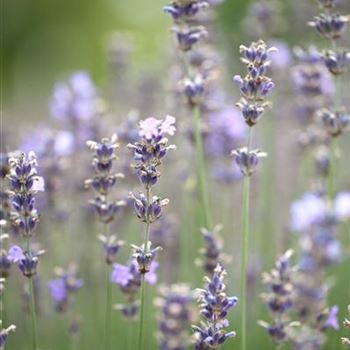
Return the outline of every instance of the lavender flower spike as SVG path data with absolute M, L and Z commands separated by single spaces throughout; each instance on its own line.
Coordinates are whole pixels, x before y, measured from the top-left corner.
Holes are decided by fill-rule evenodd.
M 275 267 L 270 273 L 265 273 L 262 275 L 263 281 L 268 287 L 268 293 L 265 293 L 261 296 L 263 300 L 267 305 L 272 315 L 273 321 L 272 325 L 263 321 L 259 321 L 258 323 L 267 330 L 269 334 L 275 342 L 279 344 L 289 341 L 291 336 L 291 327 L 297 326 L 299 322 L 294 322 L 290 320 L 289 312 L 292 310 L 295 290 L 293 283 L 293 275 L 297 269 L 292 266 L 290 261 L 293 251 L 289 250 L 277 260 Z
M 347 346 L 349 349 L 350 347 L 350 339 L 348 337 L 345 337 L 341 338 L 343 344 Z M 350 321 L 349 319 L 345 319 L 345 321 L 343 323 L 344 327 L 348 328 L 349 330 L 350 328 Z M 350 316 L 350 304 L 348 307 L 348 312 Z
M 16 330 L 16 326 L 15 325 L 11 325 L 5 329 L 3 328 L 2 327 L 2 321 L 0 321 L 0 329 L 1 327 L 0 334 L 0 350 L 2 350 L 5 348 L 6 342 L 7 344 L 8 335 L 10 332 L 14 332 Z
M 227 319 L 228 312 L 238 303 L 238 297 L 228 297 L 226 293 L 226 286 L 224 283 L 224 279 L 226 272 L 224 268 L 219 263 L 215 270 L 212 278 L 205 277 L 206 289 L 198 289 L 199 296 L 198 298 L 200 313 L 204 320 L 201 326 L 191 326 L 196 335 L 195 350 L 202 350 L 208 348 L 213 349 L 217 349 L 228 339 L 235 336 L 237 334 L 232 331 L 228 332 L 224 329 L 230 325 Z

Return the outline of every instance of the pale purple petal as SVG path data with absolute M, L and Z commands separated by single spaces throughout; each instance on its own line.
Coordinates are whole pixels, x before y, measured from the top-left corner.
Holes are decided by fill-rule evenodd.
M 13 245 L 9 250 L 8 254 L 8 258 L 10 262 L 16 263 L 26 258 L 23 251 L 22 248 L 16 245 Z

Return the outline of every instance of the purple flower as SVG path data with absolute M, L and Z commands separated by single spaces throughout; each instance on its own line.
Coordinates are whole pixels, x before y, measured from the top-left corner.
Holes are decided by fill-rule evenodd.
M 331 307 L 328 313 L 328 317 L 323 326 L 323 330 L 331 329 L 338 330 L 339 330 L 340 326 L 339 328 L 338 315 L 339 309 L 338 305 L 335 305 Z
M 51 280 L 48 283 L 48 287 L 50 290 L 52 299 L 56 302 L 59 303 L 66 301 L 68 294 L 65 282 L 62 278 L 59 278 Z
M 279 69 L 289 68 L 292 62 L 292 54 L 291 50 L 289 46 L 286 42 L 280 41 L 275 40 L 270 43 L 271 46 L 276 48 L 278 50 L 271 57 L 271 61 L 274 67 L 276 67 Z
M 238 297 L 228 297 L 226 293 L 226 286 L 224 283 L 224 277 L 227 273 L 222 266 L 218 264 L 211 279 L 206 276 L 206 289 L 198 289 L 199 296 L 198 299 L 201 315 L 206 322 L 200 327 L 196 326 L 192 326 L 193 331 L 196 333 L 196 349 L 202 349 L 205 345 L 210 348 L 216 349 L 228 339 L 235 336 L 235 332 L 226 332 L 225 330 L 229 325 L 227 318 L 229 312 L 238 302 Z
M 335 214 L 338 218 L 343 220 L 346 219 L 350 219 L 350 192 L 340 192 L 342 193 L 337 194 L 336 199 L 335 197 L 334 208 Z
M 25 256 L 23 251 L 22 248 L 16 245 L 13 245 L 9 250 L 8 254 L 8 258 L 10 262 L 16 263 L 16 264 L 22 260 L 25 259 Z
M 88 120 L 96 113 L 96 104 L 97 96 L 96 89 L 88 73 L 83 71 L 81 71 L 73 74 L 67 82 L 58 83 L 54 88 L 54 90 L 50 106 L 53 117 L 60 120 L 68 120 L 72 119 L 81 120 Z
M 292 204 L 290 212 L 291 214 L 291 226 L 292 230 L 299 232 L 305 231 L 309 229 L 314 225 L 321 221 L 321 219 L 325 217 L 327 210 L 326 204 L 323 199 L 311 193 L 306 193 L 301 199 L 296 201 Z
M 132 272 L 131 274 L 129 266 L 126 266 L 117 263 L 113 265 L 113 270 L 111 276 L 111 282 L 112 282 L 119 285 L 123 287 L 125 287 L 133 277 Z
M 158 279 L 157 271 L 159 266 L 159 263 L 158 262 L 153 260 L 150 265 L 150 268 L 148 272 L 145 276 L 145 280 L 148 284 L 153 285 L 154 285 L 157 283 Z
M 1 350 L 5 348 L 6 342 L 7 344 L 8 335 L 10 332 L 14 332 L 16 330 L 16 326 L 12 325 L 7 328 L 2 328 L 1 322 L 0 324 L 1 329 L 0 332 L 0 348 Z
M 58 132 L 54 140 L 54 144 L 53 148 L 55 152 L 58 156 L 66 156 L 72 154 L 74 150 L 74 137 L 72 133 L 68 131 L 61 131 L 59 132 Z
M 73 264 L 66 270 L 57 267 L 55 272 L 58 278 L 53 279 L 48 282 L 48 287 L 50 290 L 52 299 L 53 299 L 55 307 L 58 312 L 62 312 L 66 311 L 72 298 L 72 294 L 76 292 L 81 289 L 84 284 L 83 279 L 77 277 L 77 267 Z

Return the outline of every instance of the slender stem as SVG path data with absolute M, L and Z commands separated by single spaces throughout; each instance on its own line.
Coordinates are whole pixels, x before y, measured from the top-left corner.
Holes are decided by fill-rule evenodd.
M 141 293 L 140 312 L 140 323 L 139 327 L 138 346 L 138 350 L 142 350 L 143 348 L 143 329 L 144 317 L 145 291 L 145 274 L 142 274 L 141 287 Z
M 111 327 L 111 323 L 112 309 L 111 303 L 112 305 L 112 285 L 110 281 L 110 276 L 109 265 L 107 265 L 106 274 L 106 281 L 107 285 L 106 292 L 106 317 L 105 321 L 106 329 L 106 336 L 105 349 L 108 350 L 110 349 Z
M 132 338 L 133 330 L 133 326 L 131 322 L 131 321 L 128 322 L 128 326 L 127 343 L 127 350 L 132 350 Z
M 112 309 L 112 285 L 110 281 L 110 269 L 108 263 L 106 266 L 106 302 L 105 323 L 105 350 L 109 350 L 110 348 L 111 323 Z M 105 236 L 109 236 L 108 224 L 104 223 L 103 226 L 103 231 Z
M 210 210 L 208 190 L 208 186 L 207 182 L 203 143 L 201 131 L 201 124 L 200 109 L 198 105 L 193 108 L 193 115 L 195 123 L 195 136 L 196 152 L 197 162 L 198 178 L 202 203 L 204 214 L 204 223 L 207 229 L 212 229 L 212 222 Z
M 336 164 L 336 150 L 335 152 L 336 146 L 336 139 L 335 137 L 331 137 L 330 152 L 330 158 L 329 171 L 328 178 L 327 191 L 329 199 L 333 199 L 334 195 L 335 188 L 335 184 Z
M 138 345 L 138 349 L 141 350 L 143 349 L 143 337 L 144 319 L 144 315 L 145 293 L 145 288 L 146 290 L 145 281 L 145 273 L 142 273 L 141 286 L 141 290 L 140 311 L 140 319 L 139 330 Z M 144 253 L 146 253 L 150 234 L 150 221 L 147 213 L 147 218 L 146 229 L 144 239 Z M 147 206 L 150 203 L 151 191 L 150 187 L 147 187 L 146 191 L 147 201 Z
M 33 281 L 33 277 L 29 277 L 29 297 L 30 309 L 32 325 L 32 334 L 33 350 L 37 350 L 38 348 L 38 342 L 37 323 L 36 316 L 35 303 L 34 286 Z M 31 255 L 31 242 L 30 237 L 28 232 L 27 234 L 27 253 Z
M 246 343 L 247 315 L 247 300 L 246 296 L 247 282 L 247 258 L 248 254 L 249 232 L 249 226 L 250 206 L 249 202 L 250 196 L 250 176 L 245 176 L 244 179 L 243 189 L 242 206 L 242 229 L 241 252 L 242 256 L 241 261 L 241 301 L 240 301 L 242 310 L 241 321 L 241 338 L 242 336 L 241 349 L 246 350 Z M 251 147 L 252 133 L 252 128 L 249 128 L 248 145 L 248 153 Z

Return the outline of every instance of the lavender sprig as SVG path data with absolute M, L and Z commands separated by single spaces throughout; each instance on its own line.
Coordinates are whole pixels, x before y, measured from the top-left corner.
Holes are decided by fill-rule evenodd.
M 198 289 L 198 298 L 200 313 L 203 318 L 203 323 L 199 326 L 193 325 L 192 328 L 196 335 L 195 350 L 215 349 L 219 349 L 222 344 L 229 338 L 235 337 L 236 333 L 233 331 L 227 331 L 225 330 L 229 325 L 227 317 L 231 309 L 238 303 L 238 297 L 228 297 L 226 293 L 226 287 L 224 280 L 226 274 L 225 270 L 219 263 L 215 269 L 212 279 L 205 277 L 206 289 Z
M 158 183 L 160 176 L 160 172 L 158 169 L 167 153 L 169 149 L 174 149 L 174 146 L 168 144 L 168 140 L 165 135 L 174 135 L 176 129 L 174 125 L 175 123 L 175 118 L 171 116 L 166 116 L 165 120 L 159 120 L 152 117 L 140 122 L 140 130 L 139 132 L 140 140 L 127 146 L 134 151 L 134 158 L 136 162 L 132 165 L 136 171 L 139 180 L 144 187 L 146 194 L 141 193 L 137 196 L 131 193 L 131 197 L 134 201 L 134 207 L 137 216 L 146 226 L 143 245 L 140 247 L 133 245 L 134 252 L 133 256 L 136 260 L 138 264 L 138 268 L 141 275 L 141 292 L 140 321 L 138 343 L 138 350 L 143 350 L 143 332 L 144 314 L 145 292 L 145 279 L 160 248 L 151 249 L 150 234 L 150 230 L 151 224 L 160 218 L 163 205 L 168 205 L 168 200 L 157 197 L 151 194 L 152 187 Z
M 11 247 L 9 252 L 10 260 L 18 265 L 24 276 L 29 278 L 30 307 L 32 320 L 33 344 L 33 350 L 37 350 L 38 346 L 38 340 L 33 281 L 33 276 L 37 274 L 37 268 L 39 257 L 44 251 L 32 251 L 31 240 L 39 221 L 39 216 L 35 206 L 35 195 L 40 191 L 44 191 L 44 180 L 38 175 L 36 170 L 37 164 L 36 155 L 30 151 L 28 155 L 21 153 L 17 156 L 13 157 L 9 159 L 10 172 L 9 176 L 10 182 L 10 195 L 13 211 L 12 215 L 13 223 L 26 240 L 26 251 L 18 246 Z
M 105 340 L 105 349 L 108 350 L 110 345 L 112 298 L 112 285 L 110 281 L 110 266 L 115 260 L 120 248 L 124 243 L 118 240 L 116 235 L 110 235 L 109 225 L 114 219 L 116 215 L 125 204 L 123 200 L 117 201 L 111 200 L 109 197 L 116 184 L 119 179 L 125 176 L 121 173 L 114 173 L 113 168 L 113 164 L 116 158 L 116 151 L 119 146 L 117 142 L 117 135 L 115 134 L 110 138 L 103 138 L 100 142 L 88 141 L 87 145 L 93 153 L 93 159 L 92 164 L 95 173 L 93 177 L 85 181 L 85 186 L 93 188 L 96 194 L 95 199 L 90 201 L 93 208 L 98 217 L 99 221 L 103 224 L 103 233 L 98 236 L 102 243 L 105 256 L 105 261 L 107 265 L 106 274 L 106 301 Z
M 350 347 L 350 339 L 347 337 L 342 337 L 341 339 L 343 344 L 347 346 L 349 349 Z M 344 327 L 350 329 L 350 323 L 349 319 L 345 319 L 343 323 Z M 348 307 L 348 312 L 350 316 L 350 304 Z
M 299 322 L 294 322 L 290 320 L 290 311 L 293 309 L 295 288 L 293 284 L 293 275 L 297 269 L 291 265 L 291 257 L 293 253 L 290 249 L 278 259 L 274 269 L 269 273 L 265 273 L 262 275 L 263 283 L 267 285 L 268 289 L 268 293 L 260 295 L 272 314 L 273 322 L 270 324 L 264 321 L 259 321 L 258 323 L 265 328 L 274 341 L 278 344 L 289 342 L 291 336 L 290 331 L 291 327 L 297 326 Z
M 246 350 L 247 342 L 247 317 L 246 319 L 247 309 L 246 291 L 247 283 L 247 260 L 249 239 L 250 193 L 250 177 L 254 172 L 260 158 L 267 155 L 259 150 L 252 150 L 252 129 L 257 123 L 262 116 L 266 108 L 271 104 L 267 101 L 267 97 L 275 86 L 272 80 L 266 75 L 267 69 L 270 64 L 270 54 L 276 50 L 275 48 L 268 48 L 264 41 L 261 40 L 253 43 L 248 47 L 241 45 L 240 49 L 241 55 L 241 61 L 246 65 L 247 71 L 245 76 L 236 75 L 233 79 L 235 83 L 239 86 L 242 96 L 237 105 L 241 110 L 244 119 L 249 128 L 248 141 L 247 146 L 233 151 L 232 153 L 235 158 L 235 161 L 244 176 L 243 194 L 242 203 L 242 246 L 241 250 L 242 254 L 241 261 L 241 294 L 242 316 L 241 322 L 242 342 L 242 350 Z
M 319 1 L 319 4 L 325 11 L 308 23 L 312 27 L 325 38 L 330 40 L 332 46 L 332 50 L 325 50 L 322 54 L 323 60 L 330 73 L 336 77 L 339 84 L 340 76 L 346 71 L 347 67 L 350 63 L 350 54 L 349 50 L 339 48 L 337 43 L 342 37 L 350 21 L 350 16 L 332 12 L 332 9 L 336 7 L 336 1 Z M 337 86 L 335 93 L 335 102 L 333 108 L 323 109 L 319 114 L 319 118 L 330 138 L 330 159 L 327 190 L 329 198 L 333 200 L 334 192 L 334 182 L 336 161 L 335 156 L 336 139 L 344 130 L 350 121 L 350 117 L 341 105 L 341 90 Z
M 190 344 L 190 337 L 188 333 L 188 329 L 193 317 L 192 304 L 194 300 L 194 294 L 187 285 L 181 284 L 176 284 L 169 287 L 167 286 L 160 286 L 159 291 L 160 297 L 155 300 L 155 304 L 159 309 L 159 330 L 157 333 L 157 338 L 161 350 L 186 350 Z
M 16 326 L 14 325 L 10 325 L 10 326 L 6 328 L 2 328 L 2 322 L 0 319 L 0 350 L 2 350 L 4 349 L 7 342 L 8 337 L 9 333 L 13 332 L 16 330 Z
M 192 110 L 194 126 L 194 132 L 196 148 L 196 158 L 198 173 L 198 183 L 199 191 L 202 201 L 202 207 L 204 215 L 204 226 L 211 229 L 212 223 L 209 198 L 204 155 L 204 147 L 202 137 L 202 125 L 201 110 L 204 106 L 205 97 L 207 92 L 207 83 L 209 75 L 203 64 L 196 65 L 191 59 L 191 53 L 194 57 L 194 47 L 198 45 L 208 34 L 205 26 L 200 25 L 200 13 L 209 7 L 209 2 L 198 0 L 174 0 L 168 5 L 164 7 L 164 11 L 172 16 L 174 22 L 174 26 L 172 30 L 175 34 L 177 42 L 177 47 L 181 58 L 183 71 L 183 77 L 181 85 L 182 92 L 186 99 L 188 105 Z

